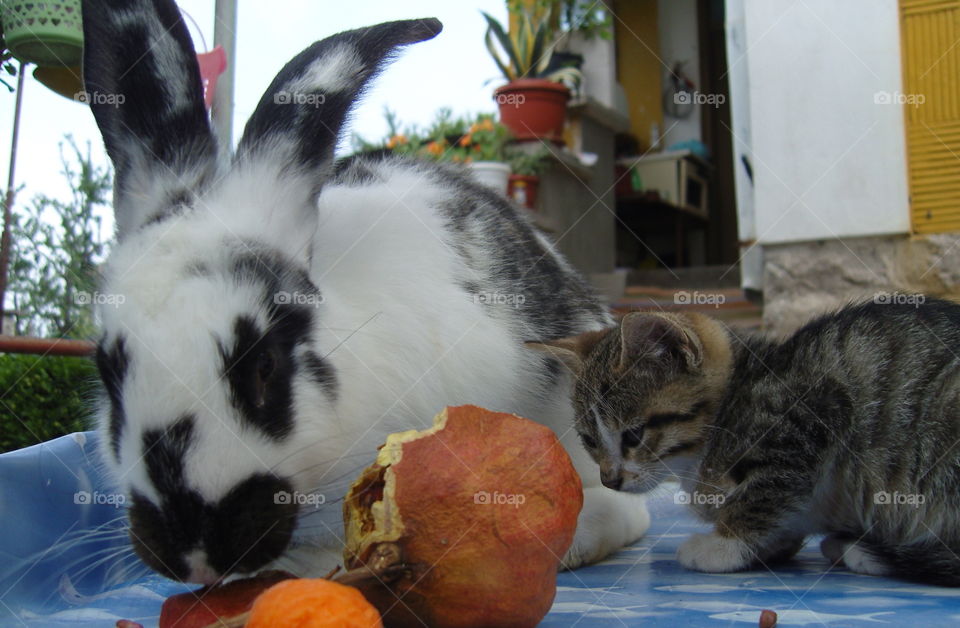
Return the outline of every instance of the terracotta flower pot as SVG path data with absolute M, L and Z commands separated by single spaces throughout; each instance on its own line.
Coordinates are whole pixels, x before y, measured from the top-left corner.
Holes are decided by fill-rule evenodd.
M 552 141 L 558 145 L 563 143 L 562 136 L 566 110 L 566 104 L 570 97 L 570 92 L 564 85 L 543 79 L 520 79 L 495 89 L 494 96 L 498 106 L 501 123 L 509 128 L 517 140 L 522 141 L 545 139 Z
M 508 196 L 520 205 L 532 210 L 536 210 L 536 206 L 539 177 L 535 175 L 523 175 L 511 174 L 509 178 L 508 187 Z

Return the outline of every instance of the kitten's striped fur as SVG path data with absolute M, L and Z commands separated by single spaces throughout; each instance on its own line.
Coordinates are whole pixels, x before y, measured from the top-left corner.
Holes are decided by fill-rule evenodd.
M 685 566 L 704 571 L 734 571 L 791 557 L 810 534 L 827 534 L 821 547 L 826 557 L 855 571 L 954 586 L 960 582 L 960 306 L 945 301 L 917 298 L 918 304 L 864 303 L 818 318 L 782 342 L 734 335 L 719 322 L 699 314 L 630 313 L 615 328 L 539 345 L 565 361 L 578 374 L 574 395 L 578 433 L 600 467 L 604 485 L 629 492 L 647 492 L 673 473 L 682 478 L 697 514 L 716 525 L 710 534 L 696 535 L 679 548 L 678 558 Z

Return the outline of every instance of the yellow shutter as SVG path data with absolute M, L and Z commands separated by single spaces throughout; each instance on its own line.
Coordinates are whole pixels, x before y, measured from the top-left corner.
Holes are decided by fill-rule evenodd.
M 931 233 L 960 230 L 960 43 L 960 0 L 900 0 L 904 103 L 912 228 L 916 233 Z

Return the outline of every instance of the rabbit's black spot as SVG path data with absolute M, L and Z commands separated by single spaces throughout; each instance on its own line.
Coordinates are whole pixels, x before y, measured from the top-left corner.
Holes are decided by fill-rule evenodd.
M 96 351 L 96 364 L 110 403 L 110 414 L 108 431 L 110 440 L 110 448 L 115 458 L 119 463 L 119 448 L 125 417 L 122 396 L 122 388 L 129 366 L 129 358 L 125 348 L 125 339 L 119 335 L 108 347 L 105 339 L 101 339 Z
M 334 401 L 338 398 L 339 384 L 335 369 L 329 361 L 325 360 L 312 351 L 307 351 L 304 355 L 304 365 L 311 378 L 321 386 L 329 397 Z
M 230 386 L 232 405 L 239 411 L 242 421 L 276 440 L 283 440 L 293 430 L 291 378 L 293 371 L 291 352 L 294 342 L 274 326 L 263 331 L 251 317 L 241 316 L 235 320 L 233 331 L 233 344 L 228 348 L 219 343 L 225 376 Z
M 294 490 L 288 481 L 266 474 L 255 474 L 235 486 L 216 503 L 205 502 L 199 494 L 182 485 L 160 492 L 161 504 L 156 505 L 134 490 L 129 511 L 131 541 L 134 549 L 146 564 L 160 573 L 174 579 L 183 580 L 189 576 L 189 567 L 184 557 L 199 549 L 206 553 L 207 563 L 219 574 L 253 572 L 280 556 L 288 545 L 296 524 L 297 505 L 291 498 Z
M 183 491 L 175 495 L 164 496 L 166 512 L 151 502 L 145 496 L 133 491 L 128 514 L 130 523 L 129 534 L 133 550 L 152 569 L 171 579 L 183 580 L 188 577 L 188 567 L 183 556 L 199 543 L 202 501 L 196 493 Z
M 233 572 L 242 573 L 254 572 L 281 555 L 288 545 L 296 526 L 298 506 L 292 498 L 294 490 L 289 481 L 267 474 L 255 474 L 237 485 L 214 506 L 206 509 L 203 528 L 205 532 L 203 540 L 209 564 L 219 573 Z
M 153 429 L 145 431 L 142 436 L 143 459 L 151 483 L 161 494 L 174 493 L 182 489 L 184 458 L 191 444 L 195 420 L 193 415 L 187 414 L 182 416 L 165 429 Z

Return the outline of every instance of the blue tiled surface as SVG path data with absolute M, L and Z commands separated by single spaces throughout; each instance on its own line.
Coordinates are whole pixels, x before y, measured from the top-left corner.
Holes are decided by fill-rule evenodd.
M 837 569 L 828 572 L 814 540 L 791 563 L 775 570 L 716 575 L 694 573 L 681 568 L 673 558 L 677 547 L 688 534 L 706 529 L 667 497 L 650 500 L 653 524 L 646 538 L 598 565 L 559 575 L 556 601 L 542 627 L 665 625 L 673 626 L 756 625 L 762 608 L 777 611 L 780 625 L 876 626 L 960 626 L 960 590 L 916 585 L 887 579 L 861 576 Z M 161 602 L 166 596 L 187 589 L 157 576 L 141 575 L 124 586 L 104 587 L 108 568 L 138 565 L 116 561 L 126 542 L 122 533 L 122 509 L 108 503 L 77 503 L 76 494 L 90 493 L 93 502 L 100 487 L 93 434 L 78 434 L 0 457 L 0 626 L 40 627 L 112 626 L 118 618 L 128 618 L 155 627 Z

